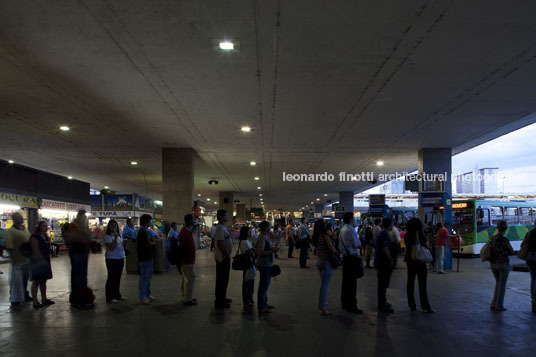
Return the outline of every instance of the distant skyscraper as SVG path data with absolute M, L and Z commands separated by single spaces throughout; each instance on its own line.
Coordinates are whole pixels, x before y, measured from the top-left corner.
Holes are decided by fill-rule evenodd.
M 456 193 L 465 194 L 498 194 L 498 176 L 497 172 L 498 168 L 481 168 L 475 167 L 472 171 L 462 174 L 456 176 Z

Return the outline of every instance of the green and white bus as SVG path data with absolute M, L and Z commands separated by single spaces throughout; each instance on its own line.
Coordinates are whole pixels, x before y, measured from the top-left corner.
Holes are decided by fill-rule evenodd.
M 462 236 L 464 242 L 462 247 L 460 253 L 466 255 L 478 255 L 484 244 L 489 241 L 490 237 L 497 233 L 496 225 L 499 220 L 505 220 L 509 226 L 506 232 L 506 237 L 509 239 L 514 250 L 519 250 L 521 242 L 528 231 L 534 228 L 534 221 L 536 218 L 536 202 L 512 201 L 496 201 L 486 200 L 471 199 L 467 200 L 457 200 L 453 202 L 452 207 L 453 214 L 452 221 L 452 227 L 454 232 Z M 433 222 L 443 222 L 443 211 L 440 209 L 433 212 Z

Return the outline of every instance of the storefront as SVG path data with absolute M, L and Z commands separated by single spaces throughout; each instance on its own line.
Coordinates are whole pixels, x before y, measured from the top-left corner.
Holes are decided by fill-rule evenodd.
M 24 221 L 24 225 L 31 230 L 33 226 L 35 226 L 37 222 L 37 210 L 39 202 L 38 197 L 21 195 L 3 192 L 0 192 L 0 256 L 3 256 L 4 252 L 6 232 L 13 224 L 11 215 L 15 212 L 19 212 L 22 214 Z
M 40 204 L 39 215 L 39 220 L 43 220 L 46 221 L 50 228 L 49 232 L 56 242 L 56 243 L 63 244 L 63 238 L 61 234 L 61 226 L 66 222 L 70 222 L 75 219 L 79 210 L 85 210 L 90 213 L 91 205 L 58 201 L 54 200 L 42 199 Z

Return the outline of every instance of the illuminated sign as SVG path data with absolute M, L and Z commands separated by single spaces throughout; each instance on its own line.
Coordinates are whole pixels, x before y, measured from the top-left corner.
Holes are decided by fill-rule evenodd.
M 3 203 L 11 205 L 15 205 L 24 208 L 26 207 L 31 208 L 38 208 L 38 201 L 37 197 L 13 194 L 0 192 L 0 203 Z
M 453 209 L 461 209 L 469 207 L 467 206 L 469 205 L 465 202 L 460 202 L 462 203 L 453 203 L 452 206 Z

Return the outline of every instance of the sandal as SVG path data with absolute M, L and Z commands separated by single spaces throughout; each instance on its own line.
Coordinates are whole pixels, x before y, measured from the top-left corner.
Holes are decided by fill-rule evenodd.
M 34 303 L 33 306 L 35 310 L 37 310 L 43 307 L 43 304 L 39 303 Z

